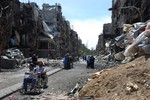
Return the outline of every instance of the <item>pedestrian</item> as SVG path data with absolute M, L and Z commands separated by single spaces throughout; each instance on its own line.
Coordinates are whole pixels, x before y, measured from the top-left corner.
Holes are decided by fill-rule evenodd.
M 64 62 L 64 69 L 70 69 L 70 64 L 69 53 L 67 53 L 64 57 L 63 64 Z
M 90 57 L 89 55 L 87 59 L 86 58 L 87 64 L 87 66 L 85 67 L 90 68 L 91 64 L 90 60 L 91 62 Z
M 82 60 L 83 58 L 83 62 L 85 60 L 85 56 L 83 54 Z
M 69 56 L 70 64 L 70 68 L 73 68 L 73 57 L 71 56 Z
M 93 55 L 90 57 L 90 64 L 91 62 L 90 66 L 93 70 L 94 69 L 94 65 L 95 59 Z
M 38 57 L 37 58 L 36 54 L 33 54 L 32 58 L 32 62 L 34 65 L 35 67 L 37 65 Z
M 84 59 L 86 62 L 86 56 L 85 54 Z

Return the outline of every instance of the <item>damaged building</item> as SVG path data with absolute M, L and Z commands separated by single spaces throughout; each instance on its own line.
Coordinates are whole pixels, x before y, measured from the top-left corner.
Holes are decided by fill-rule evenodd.
M 50 33 L 54 36 L 54 40 L 56 44 L 55 54 L 57 54 L 57 56 L 63 57 L 67 52 L 71 54 L 72 55 L 78 55 L 78 36 L 77 32 L 76 32 L 70 28 L 70 22 L 65 19 L 63 15 L 62 17 L 62 12 L 61 10 L 62 8 L 60 4 L 56 3 L 55 5 L 43 4 L 42 15 L 43 20 L 44 20 L 49 27 L 50 31 Z
M 112 33 L 112 24 L 110 23 L 105 24 L 103 26 L 103 30 L 102 34 L 100 34 L 98 39 L 98 43 L 96 47 L 97 54 L 102 53 L 108 53 L 104 51 L 106 51 L 105 48 L 107 48 L 110 43 L 110 42 L 113 38 L 114 37 L 116 36 Z
M 29 56 L 29 49 L 33 48 L 33 52 L 37 51 L 36 50 L 37 45 L 37 41 L 40 31 L 41 33 L 42 27 L 41 20 L 39 16 L 39 10 L 38 6 L 34 3 L 20 3 L 19 0 L 11 0 L 11 3 L 9 0 L 5 0 L 5 1 L 0 4 L 3 5 L 7 2 L 8 6 L 7 4 L 8 8 L 6 10 L 2 10 L 1 12 L 2 14 L 0 20 L 1 20 L 0 23 L 1 27 L 6 27 L 0 32 L 5 32 L 4 37 L 6 37 L 7 38 L 2 38 L 5 40 L 3 44 L 2 43 L 3 47 L 1 51 L 4 49 L 9 48 L 18 48 L 24 52 L 25 56 Z M 5 26 L 4 24 L 5 22 Z
M 149 31 L 149 20 L 150 16 L 149 11 L 150 13 L 149 6 L 150 1 L 148 0 L 129 0 L 131 1 L 125 0 L 112 0 L 112 7 L 108 10 L 112 12 L 112 28 L 111 26 L 112 31 L 110 31 L 108 36 L 105 35 L 106 32 L 107 34 L 108 28 L 103 28 L 103 34 L 104 39 L 98 38 L 100 42 L 98 42 L 98 45 L 97 47 L 102 48 L 104 48 L 99 46 L 102 44 L 99 44 L 104 40 L 105 44 L 109 44 L 110 42 L 109 48 L 108 50 L 112 52 L 112 49 L 113 51 L 114 57 L 118 59 L 119 58 L 123 59 L 128 57 L 132 57 L 142 51 L 145 54 L 149 54 L 149 35 L 148 37 Z M 99 50 L 101 49 L 96 49 Z M 99 52 L 98 50 L 97 52 Z M 109 38 L 110 37 L 112 38 Z
M 148 20 L 149 20 L 150 16 L 149 11 L 150 13 L 149 6 L 150 1 L 148 0 L 129 0 L 131 1 L 125 0 L 113 0 L 112 3 L 112 8 L 108 9 L 111 11 L 112 11 L 112 20 L 113 32 L 116 34 L 120 35 L 123 31 L 122 32 L 123 26 L 122 28 L 123 24 L 127 23 L 128 24 L 132 24 L 138 22 L 144 22 Z
M 62 57 L 67 53 L 69 53 L 73 55 L 78 55 L 78 36 L 77 32 L 76 32 L 70 28 L 70 22 L 66 20 L 65 20 L 64 16 L 62 16 L 61 8 L 60 4 L 56 4 L 51 6 L 48 4 L 43 4 L 43 6 L 42 10 L 40 9 L 39 8 L 37 4 L 32 2 L 24 3 L 19 2 L 19 0 L 14 0 L 8 1 L 10 0 L 2 0 L 0 3 L 0 54 L 2 55 L 4 50 L 12 48 L 17 49 L 18 49 L 22 52 L 25 57 L 28 57 L 35 53 L 39 57 L 46 58 L 50 58 L 54 59 L 58 57 Z

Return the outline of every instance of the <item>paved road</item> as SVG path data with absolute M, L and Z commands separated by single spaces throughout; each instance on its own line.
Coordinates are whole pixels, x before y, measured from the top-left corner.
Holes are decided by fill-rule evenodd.
M 24 72 L 25 72 L 29 69 L 26 67 L 18 69 L 11 69 L 10 71 L 10 68 L 8 72 L 8 70 L 2 70 L 4 71 L 0 73 L 0 80 L 1 78 L 0 83 L 0 98 L 2 98 L 7 95 L 19 89 L 21 88 L 19 87 L 21 87 L 24 76 Z M 54 67 L 48 66 L 50 67 L 46 67 L 46 68 L 48 72 L 48 74 L 55 73 L 55 72 L 60 70 L 61 68 Z
M 72 88 L 76 85 L 77 82 L 81 82 L 79 83 L 84 84 L 91 75 L 92 73 L 98 71 L 94 69 L 86 69 L 86 63 L 84 62 L 79 62 L 74 64 L 74 68 L 69 70 L 62 70 L 50 76 L 49 77 L 48 81 L 49 79 L 48 86 L 50 86 L 46 89 L 43 90 L 45 91 L 41 94 L 37 96 L 39 96 L 43 95 L 47 93 L 56 94 L 62 94 L 70 92 Z M 36 96 L 34 95 L 22 95 L 18 92 L 15 93 L 11 95 L 15 100 L 30 100 L 31 98 L 31 96 Z M 9 97 L 7 97 L 2 100 L 8 100 Z

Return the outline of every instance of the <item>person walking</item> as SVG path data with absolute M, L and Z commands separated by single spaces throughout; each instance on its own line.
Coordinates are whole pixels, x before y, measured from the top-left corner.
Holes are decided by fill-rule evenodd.
M 90 57 L 90 64 L 91 62 L 90 66 L 93 70 L 94 69 L 94 65 L 95 59 L 93 55 Z
M 34 65 L 36 67 L 38 59 L 39 58 L 35 55 L 37 54 L 33 54 L 32 58 L 32 62 Z
M 90 68 L 91 64 L 90 56 L 88 56 L 87 60 L 86 58 L 87 64 L 86 68 Z
M 63 64 L 64 62 L 64 69 L 70 69 L 70 64 L 69 53 L 67 53 L 64 57 Z
M 73 57 L 71 56 L 69 56 L 70 66 L 70 68 L 73 68 Z

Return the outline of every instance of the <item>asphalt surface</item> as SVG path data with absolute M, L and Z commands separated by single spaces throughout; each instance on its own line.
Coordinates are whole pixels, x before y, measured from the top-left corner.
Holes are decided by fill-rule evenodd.
M 28 69 L 29 68 L 25 67 L 24 68 L 7 70 L 3 70 L 0 74 L 0 80 L 1 78 L 0 83 L 0 99 L 2 99 L 17 91 L 21 88 L 23 79 L 24 77 L 24 71 L 25 73 Z M 47 74 L 50 75 L 55 73 L 61 70 L 62 70 L 62 68 L 52 67 L 46 67 L 47 71 L 48 71 Z
M 58 95 L 62 94 L 66 94 L 72 90 L 76 84 L 76 83 L 85 84 L 87 82 L 88 78 L 90 78 L 92 73 L 98 71 L 95 69 L 87 69 L 86 66 L 86 62 L 76 62 L 78 63 L 74 63 L 74 68 L 68 70 L 64 70 L 64 69 L 56 73 L 49 76 L 48 81 L 49 79 L 48 84 L 48 88 L 44 89 L 43 92 L 43 93 L 36 95 L 35 94 L 33 95 L 31 94 L 23 95 L 19 92 L 14 92 L 13 94 L 9 95 L 6 97 L 1 100 L 10 100 L 8 99 L 13 98 L 13 100 L 31 100 L 31 97 L 37 96 L 41 97 L 43 95 L 48 93 Z

